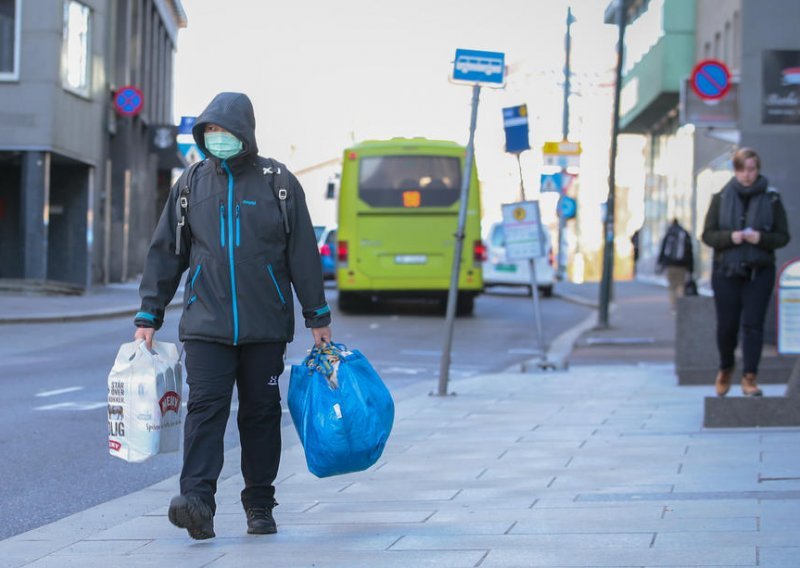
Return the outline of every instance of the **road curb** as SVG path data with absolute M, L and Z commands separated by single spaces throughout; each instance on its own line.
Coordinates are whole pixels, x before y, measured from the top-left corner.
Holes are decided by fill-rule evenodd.
M 134 307 L 119 307 L 89 311 L 57 314 L 47 314 L 20 316 L 0 317 L 0 325 L 50 323 L 61 323 L 109 319 L 126 316 L 134 316 L 139 310 L 141 306 L 137 305 Z M 178 301 L 168 305 L 166 309 L 170 310 L 182 307 L 182 302 Z

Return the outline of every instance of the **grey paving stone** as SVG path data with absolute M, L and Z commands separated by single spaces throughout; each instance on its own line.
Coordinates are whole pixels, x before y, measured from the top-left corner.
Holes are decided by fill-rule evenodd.
M 525 535 L 511 534 L 499 536 L 472 535 L 446 536 L 439 535 L 433 536 L 412 535 L 404 537 L 392 545 L 391 550 L 488 550 L 511 549 L 529 550 L 531 554 L 542 549 L 549 549 L 565 551 L 576 549 L 621 548 L 648 548 L 653 537 L 650 533 L 607 534 L 533 534 Z
M 473 568 L 486 555 L 485 551 L 384 551 L 358 552 L 351 551 L 343 552 L 320 550 L 306 550 L 291 554 L 291 568 L 311 567 L 316 568 L 351 568 L 355 566 L 373 566 L 407 568 L 411 566 L 423 568 Z M 207 564 L 207 568 L 241 568 L 242 566 L 255 565 L 264 561 L 265 555 L 263 550 L 247 550 L 230 553 L 211 563 Z
M 784 529 L 780 532 L 744 531 L 701 531 L 677 533 L 663 532 L 658 533 L 653 543 L 655 549 L 706 548 L 711 546 L 728 547 L 735 547 L 748 545 L 757 546 L 794 546 L 799 544 L 797 531 Z
M 755 566 L 756 558 L 755 547 L 737 547 L 724 549 L 695 549 L 688 551 L 668 551 L 643 548 L 594 549 L 581 549 L 561 551 L 539 550 L 510 550 L 504 549 L 492 550 L 481 564 L 481 568 L 518 566 L 535 567 L 539 566 L 554 567 L 589 567 L 594 568 L 624 566 L 672 566 L 679 567 L 702 566 Z
M 796 568 L 800 559 L 800 546 L 772 546 L 768 545 L 759 548 L 759 566 L 774 568 Z
M 163 568 L 166 564 L 172 568 L 195 568 L 208 565 L 224 556 L 212 550 L 191 551 L 176 549 L 175 553 L 167 554 L 149 555 L 139 554 L 121 555 L 112 550 L 90 556 L 49 556 L 27 565 L 26 568 L 86 568 L 90 567 L 139 568 Z

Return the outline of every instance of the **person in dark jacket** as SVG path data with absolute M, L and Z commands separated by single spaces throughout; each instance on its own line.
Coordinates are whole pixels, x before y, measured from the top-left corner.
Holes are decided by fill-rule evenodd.
M 184 307 L 179 327 L 179 338 L 184 343 L 189 394 L 184 434 L 184 461 L 180 479 L 180 494 L 171 500 L 168 517 L 174 525 L 186 529 L 194 540 L 214 537 L 215 492 L 223 463 L 223 439 L 231 404 L 233 385 L 237 385 L 239 404 L 237 420 L 241 446 L 241 468 L 245 485 L 240 497 L 247 516 L 248 534 L 271 534 L 278 530 L 272 513 L 281 446 L 280 432 L 281 412 L 278 378 L 284 369 L 283 359 L 287 343 L 294 339 L 293 287 L 302 306 L 306 327 L 310 329 L 316 346 L 331 342 L 330 311 L 325 299 L 321 266 L 315 235 L 301 186 L 282 164 L 259 157 L 255 136 L 255 117 L 250 99 L 242 93 L 220 93 L 201 114 L 193 128 L 194 139 L 207 158 L 193 169 L 189 185 L 186 170 L 172 189 L 150 243 L 140 287 L 141 309 L 135 316 L 136 337 L 151 346 L 154 332 L 162 326 L 165 308 L 175 294 L 183 273 L 188 269 L 184 293 Z
M 769 187 L 767 179 L 760 174 L 761 164 L 758 154 L 750 148 L 741 148 L 733 156 L 734 176 L 721 191 L 713 196 L 706 216 L 702 240 L 714 249 L 712 279 L 717 321 L 717 344 L 721 363 L 714 383 L 717 396 L 725 396 L 729 390 L 735 362 L 734 355 L 741 323 L 742 333 L 743 373 L 741 384 L 743 395 L 759 397 L 762 393 L 756 382 L 763 344 L 763 330 L 766 311 L 775 281 L 775 250 L 786 245 L 790 239 L 786 212 L 776 189 Z
M 694 264 L 692 241 L 690 234 L 680 224 L 676 217 L 669 226 L 661 243 L 657 264 L 659 273 L 666 268 L 671 304 L 674 312 L 677 306 L 677 298 L 683 296 L 685 284 L 693 272 Z

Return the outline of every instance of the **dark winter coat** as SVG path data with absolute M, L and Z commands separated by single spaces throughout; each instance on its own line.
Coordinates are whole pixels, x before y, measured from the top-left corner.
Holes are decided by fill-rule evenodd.
M 242 343 L 292 341 L 294 329 L 293 287 L 302 306 L 306 327 L 322 327 L 330 324 L 330 310 L 326 303 L 317 243 L 301 186 L 293 175 L 289 175 L 287 208 L 290 233 L 286 233 L 279 203 L 271 184 L 275 176 L 266 169 L 267 162 L 257 155 L 253 106 L 246 95 L 235 93 L 222 93 L 215 98 L 197 119 L 193 132 L 195 141 L 208 157 L 194 172 L 188 198 L 187 223 L 182 233 L 180 254 L 175 253 L 178 216 L 175 205 L 184 176 L 173 186 L 151 242 L 140 287 L 141 310 L 135 317 L 136 325 L 159 328 L 163 321 L 165 307 L 175 294 L 182 274 L 188 267 L 179 333 L 181 341 L 197 339 L 236 345 Z M 224 162 L 210 155 L 204 146 L 204 129 L 209 122 L 221 126 L 243 141 L 243 151 Z
M 740 274 L 744 276 L 751 273 L 752 269 L 765 266 L 775 266 L 775 250 L 786 245 L 790 239 L 787 217 L 778 192 L 769 186 L 766 178 L 760 175 L 751 187 L 745 188 L 734 178 L 718 193 L 713 196 L 706 216 L 702 238 L 703 242 L 714 249 L 714 267 L 728 275 Z M 758 245 L 744 242 L 739 245 L 734 244 L 731 237 L 733 231 L 742 230 L 747 227 L 760 231 L 761 237 Z

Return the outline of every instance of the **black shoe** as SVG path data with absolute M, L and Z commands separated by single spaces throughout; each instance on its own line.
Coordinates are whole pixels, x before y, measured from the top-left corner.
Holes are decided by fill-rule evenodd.
M 171 523 L 177 527 L 187 529 L 190 537 L 196 540 L 202 540 L 215 537 L 213 522 L 213 512 L 210 506 L 199 497 L 191 495 L 186 496 L 180 495 L 172 498 L 169 509 L 168 516 Z
M 277 532 L 277 526 L 272 514 L 272 509 L 268 507 L 252 507 L 246 509 L 247 521 L 248 528 L 247 531 L 248 534 L 273 534 Z

